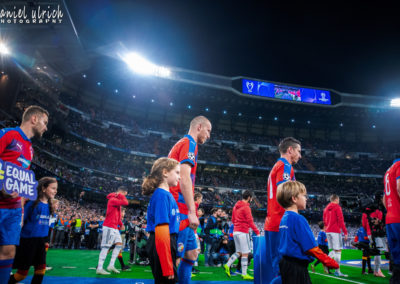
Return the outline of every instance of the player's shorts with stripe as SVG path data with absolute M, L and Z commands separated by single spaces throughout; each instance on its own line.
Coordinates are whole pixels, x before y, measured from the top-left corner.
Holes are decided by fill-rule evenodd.
M 198 248 L 195 234 L 194 230 L 189 227 L 187 227 L 181 231 L 180 230 L 178 234 L 177 247 L 177 255 L 178 259 L 183 257 L 185 252 L 188 251 L 194 250 Z M 187 219 L 187 215 L 181 214 L 180 212 L 181 221 Z
M 24 270 L 28 270 L 30 266 L 37 266 L 41 265 L 45 267 L 46 261 L 46 247 L 45 245 L 47 241 L 47 237 L 38 237 L 34 238 L 21 238 L 19 246 L 17 246 L 15 260 L 14 258 L 13 268 Z
M 239 252 L 245 254 L 250 253 L 250 239 L 249 234 L 248 234 L 241 232 L 233 232 L 233 237 L 234 239 L 236 252 Z
M 0 208 L 0 246 L 9 245 L 18 245 L 20 240 L 21 227 L 22 209 L 20 208 L 10 209 L 6 209 Z
M 327 232 L 328 245 L 330 249 L 337 250 L 342 250 L 343 248 L 343 244 L 342 237 L 340 233 L 335 233 Z
M 103 227 L 103 231 L 102 236 L 101 247 L 104 248 L 110 248 L 113 244 L 118 243 L 122 243 L 122 239 L 119 230 L 112 228 L 104 226 Z

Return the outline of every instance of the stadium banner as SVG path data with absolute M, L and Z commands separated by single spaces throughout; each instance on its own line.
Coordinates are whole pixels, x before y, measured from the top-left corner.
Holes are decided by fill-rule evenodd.
M 37 198 L 37 188 L 38 182 L 36 181 L 34 172 L 18 166 L 12 163 L 4 161 L 0 159 L 0 188 L 4 189 L 6 193 L 11 194 L 14 192 L 18 193 L 20 197 L 22 197 L 33 200 Z
M 272 275 L 272 273 L 267 271 L 272 270 L 272 265 L 268 265 L 267 260 L 266 244 L 265 237 L 263 236 L 255 236 L 254 235 L 253 240 L 254 270 L 254 283 L 257 284 L 268 284 L 273 280 L 268 278 Z

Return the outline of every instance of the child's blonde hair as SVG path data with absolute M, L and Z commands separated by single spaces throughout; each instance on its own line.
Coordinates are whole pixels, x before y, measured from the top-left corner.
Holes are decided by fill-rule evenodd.
M 291 198 L 296 197 L 300 194 L 306 194 L 306 188 L 304 184 L 300 182 L 296 181 L 288 181 L 279 185 L 277 189 L 277 200 L 280 205 L 285 209 L 293 205 L 293 200 Z

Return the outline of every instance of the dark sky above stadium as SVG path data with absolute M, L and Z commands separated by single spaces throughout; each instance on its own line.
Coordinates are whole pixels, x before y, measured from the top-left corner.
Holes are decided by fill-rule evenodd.
M 297 4 L 281 1 L 268 2 L 236 1 L 117 1 L 106 0 L 85 1 L 66 0 L 67 4 L 81 40 L 86 49 L 93 50 L 101 46 L 112 47 L 120 42 L 129 49 L 139 52 L 157 64 L 173 66 L 228 76 L 246 76 L 260 79 L 335 89 L 344 92 L 386 96 L 400 95 L 400 18 L 394 5 L 383 6 L 350 1 L 341 7 L 321 0 L 318 4 L 299 0 Z

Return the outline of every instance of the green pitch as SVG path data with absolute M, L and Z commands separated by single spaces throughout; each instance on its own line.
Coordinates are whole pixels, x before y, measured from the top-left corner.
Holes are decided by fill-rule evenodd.
M 97 265 L 99 251 L 50 249 L 47 256 L 47 262 L 53 269 L 46 272 L 46 276 L 72 277 L 109 278 L 152 279 L 151 271 L 149 266 L 141 266 L 137 265 L 131 266 L 132 270 L 127 272 L 122 272 L 118 275 L 114 274 L 107 276 L 97 276 L 94 269 Z M 323 274 L 323 269 L 322 265 L 318 265 L 315 273 L 309 272 L 313 283 L 389 283 L 390 275 L 387 274 L 387 270 L 382 271 L 388 278 L 378 278 L 371 275 L 361 275 L 361 267 L 354 267 L 341 264 L 341 271 L 350 276 L 347 278 L 339 279 L 332 276 Z M 204 259 L 202 254 L 200 257 L 200 269 L 201 273 L 192 278 L 192 281 L 242 281 L 241 276 L 233 276 L 229 278 L 225 275 L 221 267 L 203 267 Z M 342 254 L 342 260 L 361 260 L 361 251 L 357 250 L 344 250 Z M 129 253 L 126 252 L 123 254 L 126 264 L 129 258 Z M 110 253 L 105 262 L 105 269 L 109 262 Z M 253 275 L 253 265 L 251 265 L 249 273 Z M 119 263 L 117 259 L 115 267 L 120 268 Z

